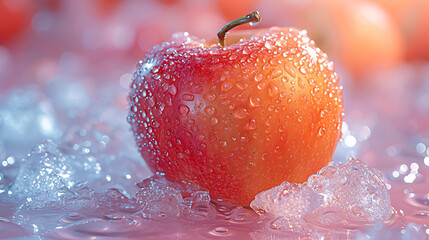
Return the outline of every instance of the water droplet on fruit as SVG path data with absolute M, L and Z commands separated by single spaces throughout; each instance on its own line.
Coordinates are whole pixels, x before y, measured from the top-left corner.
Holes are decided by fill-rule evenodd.
M 222 91 L 225 92 L 226 92 L 232 89 L 235 83 L 236 82 L 232 79 L 227 79 L 229 80 L 226 80 L 222 83 L 221 88 Z
M 255 96 L 249 96 L 249 103 L 251 107 L 255 107 L 259 106 L 261 100 L 257 97 Z
M 136 112 L 138 111 L 138 109 L 136 105 L 133 106 L 133 111 Z
M 210 121 L 212 125 L 216 125 L 218 123 L 218 119 L 216 117 L 212 117 L 210 120 Z
M 158 80 L 162 77 L 158 74 L 154 74 L 153 77 L 155 80 Z
M 273 84 L 269 84 L 268 89 L 268 94 L 270 97 L 274 97 L 278 95 L 279 91 L 279 89 Z
M 194 96 L 190 94 L 183 94 L 182 97 L 183 100 L 186 101 L 193 101 L 194 100 Z
M 147 97 L 147 102 L 149 106 L 150 107 L 154 107 L 155 105 L 155 99 L 154 101 L 153 97 L 149 97 L 148 99 Z
M 233 60 L 237 59 L 237 56 L 235 54 L 231 54 L 233 55 L 230 55 L 229 60 Z
M 212 106 L 208 106 L 204 108 L 204 111 L 207 115 L 212 116 L 215 112 L 215 108 Z
M 208 93 L 204 95 L 204 99 L 205 99 L 210 102 L 214 101 L 216 98 L 216 94 L 212 92 Z
M 302 74 L 307 74 L 307 72 L 304 66 L 301 66 L 300 71 Z
M 175 85 L 173 83 L 171 86 L 170 84 L 168 91 L 171 95 L 175 96 L 177 93 L 177 89 Z
M 293 78 L 297 77 L 296 76 L 295 71 L 294 73 L 293 69 L 288 66 L 289 63 L 287 63 L 284 67 L 285 72 L 290 76 Z
M 323 136 L 325 134 L 326 130 L 324 127 L 320 127 L 318 133 L 319 136 Z
M 320 113 L 320 117 L 323 118 L 327 112 L 327 110 L 325 109 L 321 109 L 319 113 Z
M 260 73 L 256 73 L 254 78 L 256 82 L 260 82 L 263 78 L 263 75 Z
M 273 79 L 274 78 L 278 77 L 282 75 L 282 71 L 278 69 L 271 71 L 271 75 Z
M 234 112 L 234 117 L 240 119 L 244 119 L 248 114 L 246 109 L 244 108 L 240 108 L 235 111 Z
M 259 90 L 263 90 L 266 86 L 266 83 L 264 82 L 262 82 L 258 84 L 257 87 Z
M 270 41 L 266 41 L 265 43 L 265 47 L 268 49 L 270 49 L 270 50 L 274 48 L 274 46 Z
M 298 86 L 302 89 L 306 88 L 305 87 L 305 84 L 302 78 L 300 77 L 298 77 L 298 82 L 297 80 Z
M 254 119 L 250 119 L 248 123 L 246 125 L 246 129 L 251 130 L 257 129 L 255 128 L 257 127 L 256 120 Z
M 179 113 L 184 116 L 186 116 L 188 114 L 189 110 L 190 110 L 188 106 L 184 105 L 180 105 L 179 108 Z
M 298 116 L 297 121 L 301 123 L 303 122 L 302 116 Z

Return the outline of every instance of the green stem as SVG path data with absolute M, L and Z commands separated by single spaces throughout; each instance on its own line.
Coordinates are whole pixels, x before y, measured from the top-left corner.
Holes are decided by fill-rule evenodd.
M 233 28 L 240 25 L 248 23 L 257 23 L 261 21 L 261 18 L 258 11 L 255 11 L 243 17 L 237 19 L 230 22 L 221 29 L 217 34 L 219 41 L 219 42 L 224 48 L 225 44 L 225 37 L 227 32 Z

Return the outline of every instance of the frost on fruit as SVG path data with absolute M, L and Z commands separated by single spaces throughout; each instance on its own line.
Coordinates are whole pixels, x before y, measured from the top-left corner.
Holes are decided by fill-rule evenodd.
M 347 227 L 354 224 L 370 224 L 374 222 L 385 221 L 391 217 L 391 208 L 390 197 L 382 176 L 378 170 L 371 168 L 359 160 L 351 159 L 344 165 L 331 164 L 320 170 L 318 174 L 311 175 L 305 184 L 299 184 L 284 182 L 278 186 L 258 194 L 255 199 L 251 204 L 251 207 L 260 214 L 267 213 L 279 217 L 275 223 L 276 227 L 283 229 L 293 228 L 294 229 L 307 229 L 309 225 L 316 225 L 330 227 Z

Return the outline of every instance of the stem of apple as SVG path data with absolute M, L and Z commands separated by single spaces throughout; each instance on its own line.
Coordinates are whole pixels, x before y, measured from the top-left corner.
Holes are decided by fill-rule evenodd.
M 224 47 L 225 45 L 225 37 L 227 32 L 233 28 L 237 26 L 242 25 L 248 23 L 259 23 L 261 20 L 261 18 L 258 11 L 255 11 L 243 17 L 237 19 L 230 22 L 221 29 L 217 34 L 219 41 L 220 45 Z

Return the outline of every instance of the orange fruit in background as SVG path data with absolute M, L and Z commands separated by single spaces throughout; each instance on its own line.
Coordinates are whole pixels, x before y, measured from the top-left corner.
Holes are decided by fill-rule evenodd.
M 308 13 L 309 21 L 309 29 L 310 33 L 314 30 L 316 40 L 321 37 L 329 54 L 334 54 L 349 71 L 354 74 L 361 74 L 379 68 L 383 68 L 395 65 L 402 60 L 404 53 L 404 43 L 399 29 L 389 16 L 380 6 L 368 1 L 353 1 L 331 0 L 315 1 L 313 6 Z
M 384 7 L 388 13 L 392 16 L 396 23 L 398 25 L 405 40 L 406 56 L 408 60 L 429 60 L 429 1 L 425 0 L 372 0 Z

